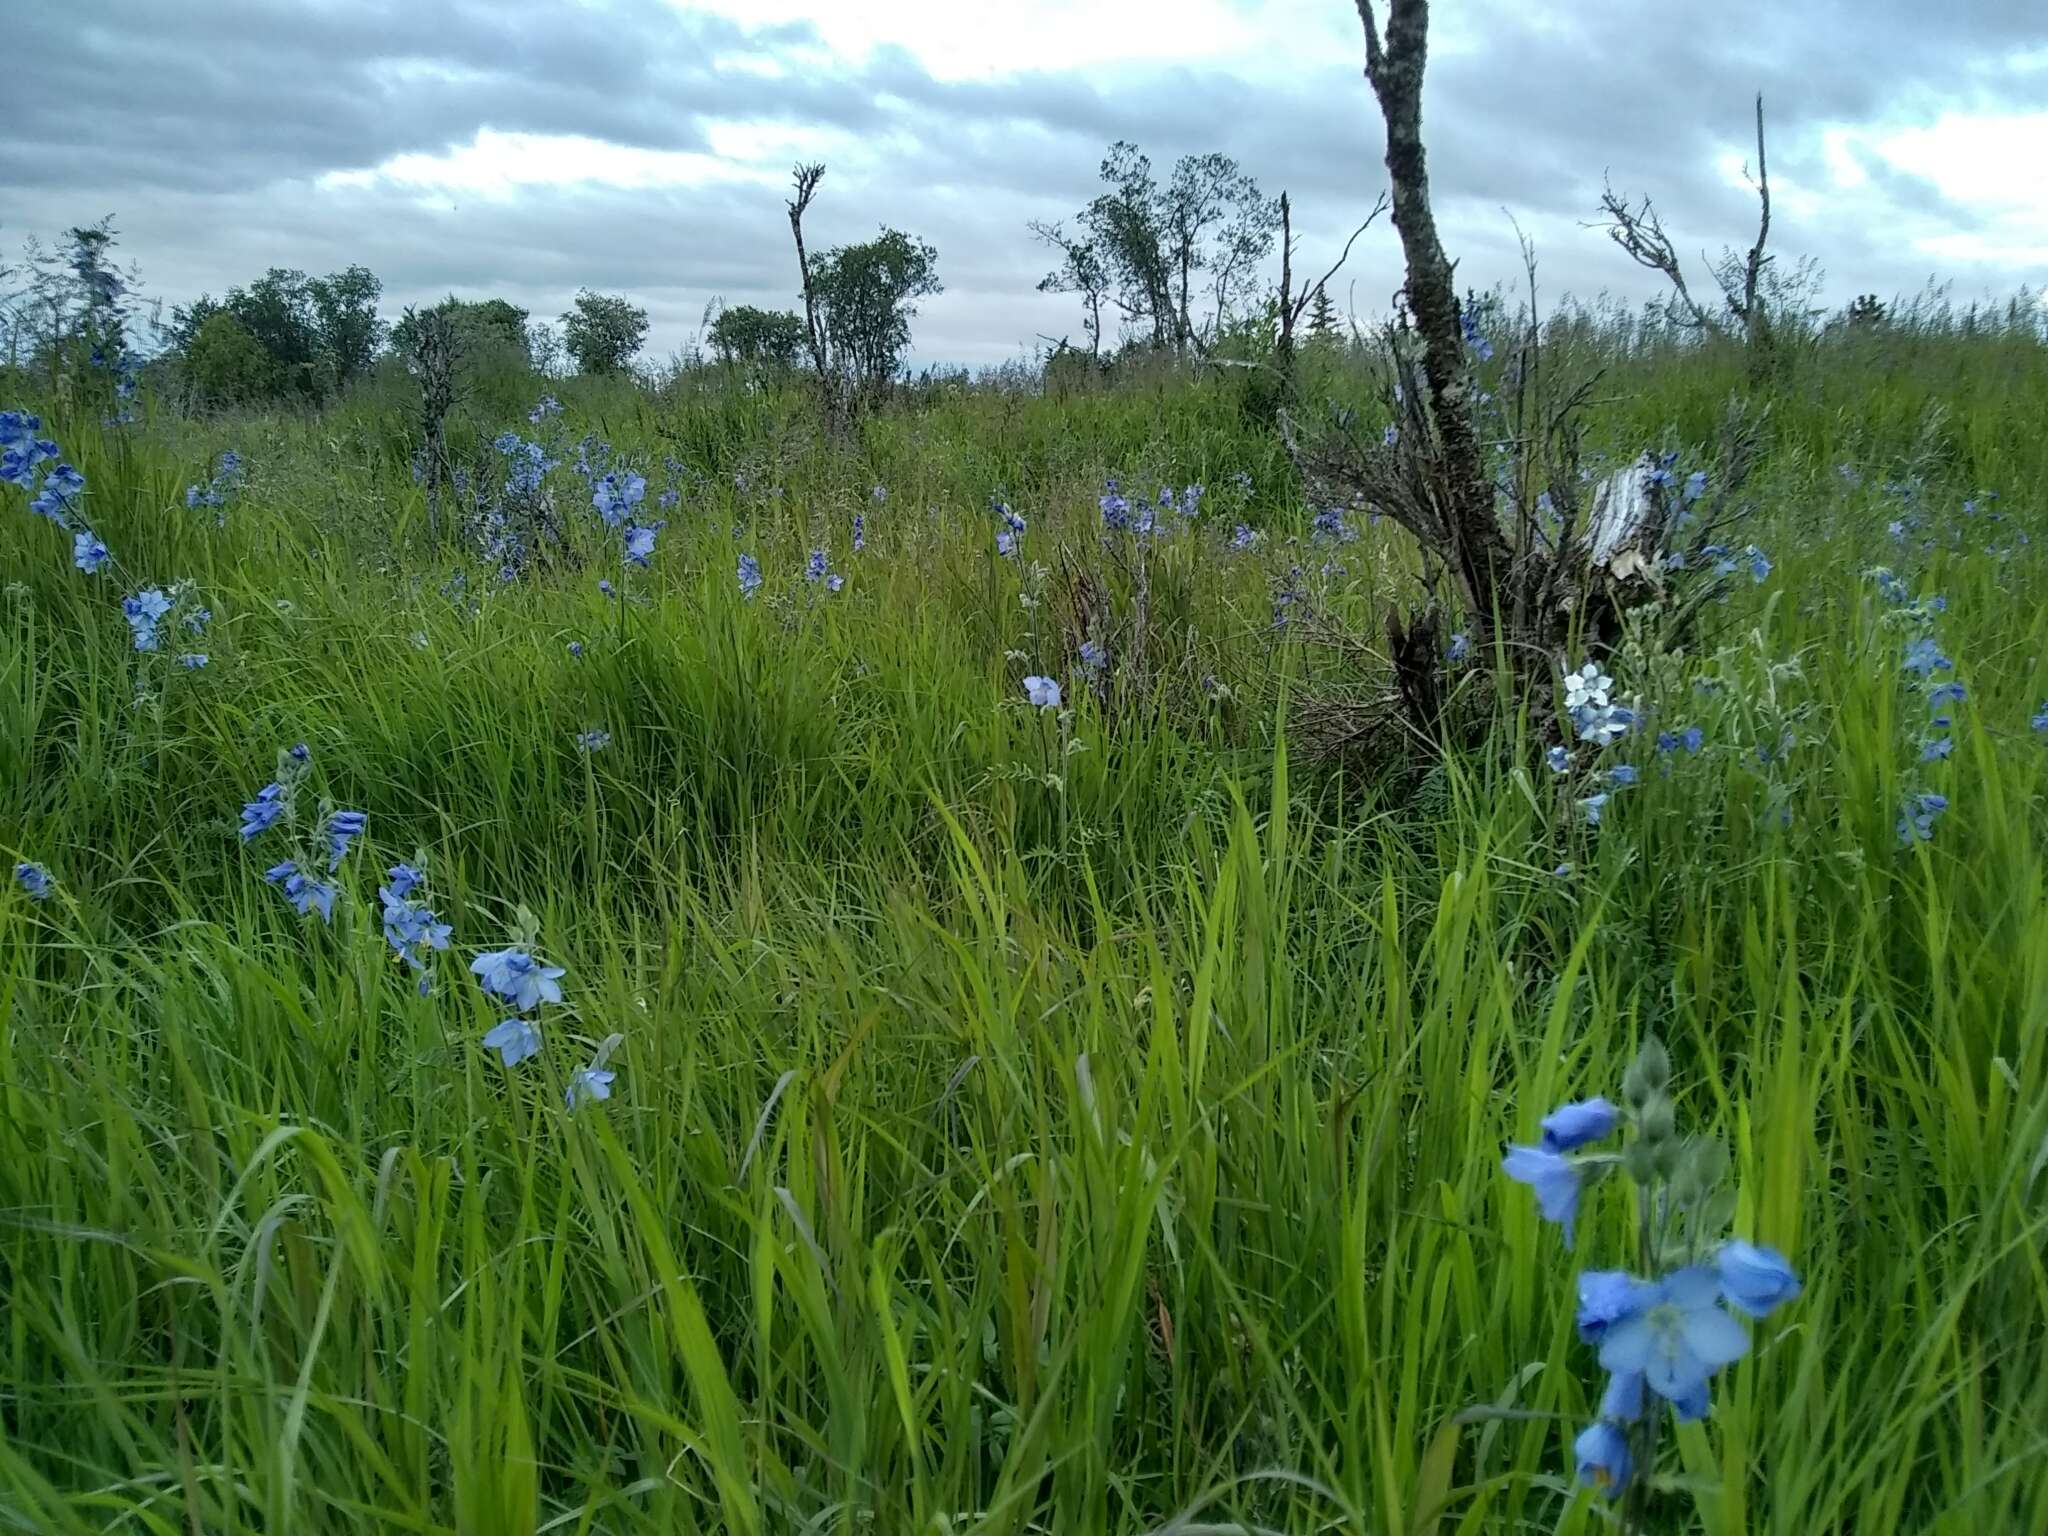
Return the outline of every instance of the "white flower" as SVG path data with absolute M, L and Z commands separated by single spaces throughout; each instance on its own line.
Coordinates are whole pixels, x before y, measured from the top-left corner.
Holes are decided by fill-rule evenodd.
M 1609 690 L 1613 684 L 1613 679 L 1600 671 L 1596 664 L 1588 662 L 1577 672 L 1567 672 L 1564 678 L 1567 708 L 1575 711 L 1585 707 L 1605 708 L 1609 701 Z

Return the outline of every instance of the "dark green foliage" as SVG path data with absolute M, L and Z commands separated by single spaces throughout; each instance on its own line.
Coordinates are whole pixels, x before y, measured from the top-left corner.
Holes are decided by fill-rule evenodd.
M 626 298 L 580 289 L 571 309 L 562 315 L 564 347 L 582 373 L 609 374 L 623 372 L 641 349 L 649 324 L 647 312 L 632 305 Z
M 749 304 L 722 308 L 712 321 L 707 336 L 717 356 L 723 362 L 755 364 L 786 368 L 796 365 L 806 346 L 804 320 L 794 312 L 765 310 Z
M 857 389 L 873 392 L 887 385 L 895 376 L 909 339 L 909 322 L 916 312 L 914 300 L 943 291 L 936 274 L 937 250 L 926 241 L 886 227 L 874 240 L 834 248 L 811 257 L 810 279 L 826 334 L 828 364 Z

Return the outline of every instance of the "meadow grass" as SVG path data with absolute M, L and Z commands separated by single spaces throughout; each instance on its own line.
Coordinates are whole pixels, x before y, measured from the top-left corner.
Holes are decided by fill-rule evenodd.
M 1540 759 L 1557 721 L 1466 673 L 1466 708 L 1494 717 L 1484 741 L 1399 775 L 1289 747 L 1304 704 L 1378 686 L 1370 664 L 1273 623 L 1273 588 L 1296 563 L 1324 620 L 1366 637 L 1413 588 L 1415 554 L 1389 526 L 1315 549 L 1274 440 L 1227 379 L 1171 376 L 1060 397 L 940 391 L 827 443 L 796 395 L 717 381 L 562 388 L 571 435 L 599 434 L 661 482 L 665 454 L 697 471 L 647 572 L 572 562 L 509 587 L 426 539 L 394 396 L 371 389 L 316 418 L 149 419 L 121 431 L 45 406 L 122 573 L 73 571 L 66 535 L 0 506 L 0 854 L 49 866 L 54 896 L 0 893 L 0 1527 L 36 1532 L 1601 1531 L 1607 1515 L 1571 1483 L 1569 1443 L 1601 1389 L 1571 1320 L 1576 1267 L 1624 1252 L 1626 1206 L 1592 1201 L 1573 1255 L 1498 1161 L 1558 1101 L 1613 1090 L 1645 1034 L 1670 1046 L 1684 1119 L 1729 1141 L 1741 1232 L 1789 1253 L 1806 1284 L 1680 1435 L 1651 1528 L 1711 1533 L 2048 1531 L 2048 924 L 2039 700 L 2048 695 L 2048 358 L 2034 339 L 1946 333 L 1826 348 L 1776 379 L 1743 535 L 1771 553 L 1677 658 L 1624 648 L 1607 666 L 1652 719 L 1607 756 L 1642 770 L 1592 828 Z M 310 792 L 369 813 L 330 926 L 292 914 L 235 818 L 294 741 L 311 746 Z M 1671 353 L 1611 357 L 1592 441 L 1616 455 L 1707 444 L 1744 377 L 1739 358 Z M 538 1057 L 509 1072 L 478 1041 L 500 1015 L 464 967 L 507 941 L 523 904 L 565 980 Z M 1966 688 L 1948 760 L 1919 763 L 1930 708 L 1900 661 L 1907 623 L 1864 572 L 1878 563 L 1945 605 L 1933 625 Z M 456 943 L 422 998 L 379 934 L 376 875 L 417 852 Z M 214 613 L 202 671 L 132 651 L 120 593 L 187 577 Z M 1095 502 L 1103 477 L 1210 487 L 1198 526 L 1106 550 Z M 1088 687 L 1067 620 L 1080 571 L 1112 614 L 1110 682 Z M 220 523 L 181 497 L 222 447 L 252 466 Z M 617 1031 L 612 1099 L 565 1109 L 568 1076 Z M 1898 846 L 1900 804 L 1922 789 L 1950 797 L 1931 841 Z M 525 381 L 475 406 L 477 437 L 519 422 Z M 1021 562 L 994 555 L 995 495 L 1028 519 Z M 1066 712 L 1026 707 L 1025 672 L 1067 679 Z M 1658 755 L 1655 728 L 1700 724 L 1702 752 Z M 832 596 L 801 576 L 813 546 L 848 578 Z M 757 553 L 768 582 L 742 601 L 737 553 Z

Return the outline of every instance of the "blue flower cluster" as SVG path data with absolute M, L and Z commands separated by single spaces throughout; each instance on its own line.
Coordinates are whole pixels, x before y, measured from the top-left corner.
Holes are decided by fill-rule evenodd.
M 216 467 L 205 484 L 190 484 L 185 490 L 185 500 L 188 510 L 206 507 L 216 509 L 216 526 L 224 523 L 226 505 L 241 485 L 244 467 L 241 457 L 234 450 L 221 453 Z
M 1641 1275 L 1620 1269 L 1588 1270 L 1578 1276 L 1577 1332 L 1608 1373 L 1596 1419 L 1574 1441 L 1578 1480 L 1613 1499 L 1655 1456 L 1655 1401 L 1669 1403 L 1682 1422 L 1703 1419 L 1711 1409 L 1710 1384 L 1715 1374 L 1749 1350 L 1749 1336 L 1737 1315 L 1761 1319 L 1800 1294 L 1801 1284 L 1784 1255 L 1721 1231 L 1733 1203 L 1722 1189 L 1728 1157 L 1718 1142 L 1677 1136 L 1668 1057 L 1656 1040 L 1648 1040 L 1624 1077 L 1621 1107 L 1601 1097 L 1566 1104 L 1542 1119 L 1539 1144 L 1510 1146 L 1502 1170 L 1534 1190 L 1542 1217 L 1561 1226 L 1570 1249 L 1583 1189 L 1592 1181 L 1619 1169 L 1639 1187 Z M 1620 1152 L 1582 1150 L 1626 1128 L 1634 1134 Z
M 15 864 L 14 879 L 31 901 L 42 902 L 48 900 L 55 890 L 55 882 L 45 867 L 39 863 L 23 861 Z
M 432 986 L 425 951 L 449 949 L 452 925 L 438 921 L 434 912 L 416 896 L 425 879 L 423 872 L 413 864 L 402 862 L 391 865 L 387 872 L 387 883 L 379 886 L 383 934 L 398 960 L 412 968 L 418 975 L 417 988 L 420 996 L 427 996 Z
M 338 871 L 354 840 L 367 830 L 367 814 L 352 810 L 325 808 L 315 827 L 316 841 L 311 847 L 301 847 L 262 873 L 265 881 L 280 888 L 301 916 L 316 914 L 331 922 L 338 886 L 318 876 L 319 855 L 312 848 L 324 848 L 329 876 Z M 310 767 L 310 751 L 302 742 L 279 753 L 276 777 L 242 808 L 240 838 L 245 845 L 282 824 L 289 833 L 296 822 L 297 793 Z
M 28 492 L 30 510 L 69 531 L 87 486 L 84 474 L 60 458 L 57 442 L 41 436 L 41 419 L 21 410 L 0 411 L 0 480 Z M 95 574 L 109 558 L 107 548 L 89 529 L 80 527 L 74 531 L 74 566 L 88 574 Z

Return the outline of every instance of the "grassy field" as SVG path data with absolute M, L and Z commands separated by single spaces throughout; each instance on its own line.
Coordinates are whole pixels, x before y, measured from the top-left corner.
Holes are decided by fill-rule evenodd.
M 1572 1321 L 1575 1271 L 1624 1252 L 1626 1202 L 1589 1199 L 1573 1253 L 1499 1161 L 1559 1101 L 1614 1091 L 1646 1033 L 1670 1046 L 1681 1119 L 1730 1145 L 1738 1232 L 1784 1250 L 1805 1282 L 1678 1437 L 1648 1507 L 1658 1532 L 2048 1531 L 2048 743 L 2048 353 L 2035 338 L 1949 329 L 1816 346 L 1768 384 L 1765 459 L 1741 494 L 1768 576 L 1743 571 L 1687 653 L 1604 658 L 1643 728 L 1553 776 L 1554 703 L 1517 706 L 1471 665 L 1461 707 L 1493 719 L 1481 743 L 1408 769 L 1309 750 L 1317 720 L 1379 686 L 1358 646 L 1414 588 L 1415 551 L 1389 524 L 1321 537 L 1235 378 L 1159 376 L 1060 397 L 935 389 L 830 445 L 795 395 L 688 377 L 664 389 L 503 380 L 462 418 L 475 465 L 501 429 L 556 442 L 573 547 L 515 582 L 428 531 L 397 387 L 370 389 L 317 418 L 144 419 L 120 430 L 19 388 L 88 483 L 82 509 L 115 557 L 97 576 L 73 569 L 71 540 L 0 485 L 0 855 L 48 868 L 50 894 L 0 889 L 0 1529 L 55 1533 L 975 1531 L 1597 1532 L 1611 1520 L 1572 1480 L 1571 1443 L 1601 1391 Z M 1651 347 L 1608 360 L 1590 446 L 1704 461 L 1742 362 Z M 263 879 L 293 830 L 238 839 L 237 818 L 300 742 L 299 829 L 327 802 L 367 813 L 323 922 Z M 481 1038 L 504 1017 L 468 964 L 521 938 L 563 974 L 533 1057 L 508 1069 Z M 622 566 L 575 463 L 585 433 L 649 479 L 643 515 L 668 519 L 649 567 Z M 381 933 L 378 885 L 403 860 L 453 937 L 420 986 Z M 1201 515 L 1106 538 L 1097 502 L 1110 475 L 1132 499 L 1202 483 Z M 155 653 L 135 651 L 122 596 L 189 580 Z M 247 465 L 222 507 L 186 506 L 227 449 Z M 1617 763 L 1639 770 L 1592 826 L 1579 804 Z M 1026 521 L 1018 559 L 997 554 L 998 499 Z M 1023 677 L 1060 680 L 1063 709 L 1032 709 Z M 574 1090 L 601 1053 L 610 1097 Z M 1905 667 L 1926 636 L 1952 669 Z M 1909 801 L 1948 800 L 1915 836 Z M 528 425 L 543 386 L 567 409 Z

